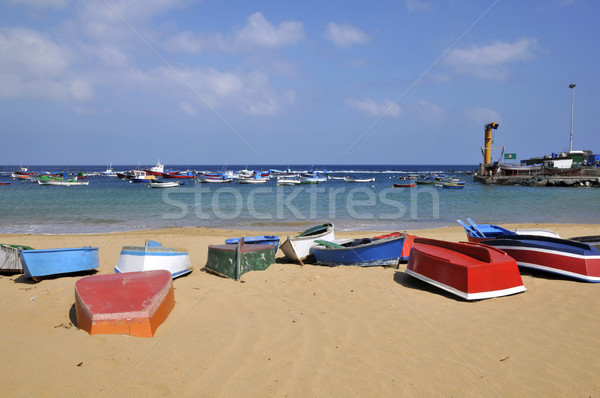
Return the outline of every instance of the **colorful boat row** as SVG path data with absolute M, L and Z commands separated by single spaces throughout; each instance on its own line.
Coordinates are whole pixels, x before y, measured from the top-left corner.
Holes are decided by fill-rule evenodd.
M 464 228 L 469 242 L 451 242 L 417 237 L 399 232 L 359 239 L 336 239 L 333 223 L 322 224 L 287 238 L 280 248 L 288 260 L 300 263 L 312 262 L 328 266 L 390 266 L 398 269 L 400 262 L 407 261 L 406 274 L 466 300 L 478 300 L 515 294 L 526 291 L 518 267 L 536 269 L 590 282 L 600 282 L 600 237 L 579 237 L 575 240 L 561 239 L 550 231 L 542 230 L 511 231 L 492 224 L 477 224 L 468 218 L 469 225 L 460 221 Z M 92 334 L 108 333 L 152 337 L 161 323 L 165 321 L 175 305 L 173 279 L 193 272 L 187 250 L 165 247 L 154 241 L 147 241 L 144 246 L 123 246 L 114 274 L 86 276 L 75 283 L 75 304 L 78 327 Z M 22 272 L 36 281 L 44 278 L 84 272 L 95 272 L 99 267 L 98 247 L 35 250 L 27 246 L 0 245 L 0 272 Z M 238 280 L 247 272 L 266 269 L 274 263 L 280 240 L 278 236 L 266 235 L 256 237 L 227 239 L 224 244 L 209 246 L 205 270 L 217 275 Z

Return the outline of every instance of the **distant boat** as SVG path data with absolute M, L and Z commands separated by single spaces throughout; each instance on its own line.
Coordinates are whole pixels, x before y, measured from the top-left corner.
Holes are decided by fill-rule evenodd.
M 331 242 L 320 239 L 315 241 L 318 245 L 312 247 L 311 251 L 314 256 L 317 263 L 322 265 L 335 266 L 344 265 L 367 266 L 397 266 L 401 260 L 405 239 L 405 233 L 394 233 L 382 238 L 344 239 Z
M 459 243 L 421 238 L 415 238 L 406 270 L 406 273 L 425 282 L 456 295 L 467 300 L 477 300 L 514 294 L 527 290 L 523 284 L 516 261 L 506 253 L 498 249 L 480 244 L 474 243 Z
M 142 170 L 147 174 L 157 176 L 161 176 L 161 175 L 164 171 L 164 165 L 160 163 L 160 161 L 159 160 L 155 166 Z
M 416 185 L 416 181 L 414 179 L 406 177 L 405 177 L 398 178 L 402 181 L 401 182 L 392 184 L 395 187 L 404 187 L 408 188 L 417 186 Z
M 176 172 L 166 172 L 161 174 L 163 178 L 168 179 L 192 179 L 196 178 L 196 174 L 191 171 L 178 171 Z
M 112 162 L 103 173 L 102 171 L 100 174 L 100 175 L 110 177 L 117 177 L 117 173 L 115 172 L 114 171 L 112 167 Z
M 271 264 L 275 263 L 275 253 L 273 245 L 263 244 L 245 244 L 242 237 L 237 244 L 209 245 L 208 254 L 206 266 L 206 270 L 221 276 L 239 280 L 242 275 L 250 271 L 267 269 Z
M 600 282 L 600 250 L 588 244 L 572 240 L 530 235 L 506 235 L 485 242 L 485 244 L 501 249 L 515 259 L 520 267 L 531 268 L 558 274 L 590 282 Z
M 277 185 L 282 186 L 291 186 L 300 185 L 301 183 L 301 181 L 300 180 L 296 178 L 291 178 L 288 177 L 284 178 L 278 178 L 277 181 Z
M 53 176 L 41 175 L 37 181 L 38 185 L 68 186 L 88 185 L 90 181 L 82 181 L 75 177 L 70 178 L 66 173 L 61 177 Z
M 280 240 L 279 236 L 269 235 L 262 235 L 264 236 L 244 237 L 244 244 L 266 244 L 273 245 L 276 253 L 279 246 Z M 225 244 L 237 244 L 240 238 L 230 238 L 225 240 Z
M 327 181 L 328 177 L 324 174 L 320 172 L 315 171 L 315 172 L 306 173 L 302 174 L 299 178 L 301 184 L 315 184 Z
M 192 272 L 192 268 L 187 250 L 167 247 L 163 247 L 160 243 L 149 239 L 143 247 L 133 246 L 124 246 L 121 251 L 119 259 L 114 269 L 115 273 L 120 273 L 155 270 L 163 269 L 169 271 L 174 279 L 175 278 Z
M 149 186 L 152 188 L 174 188 L 179 186 L 179 182 L 175 181 L 167 181 L 157 180 L 155 181 L 150 181 Z
M 442 182 L 441 184 L 442 188 L 451 189 L 463 189 L 464 187 L 464 183 L 450 182 Z
M 334 224 L 330 223 L 322 224 L 308 229 L 295 236 L 291 237 L 288 236 L 285 242 L 281 246 L 281 250 L 288 259 L 303 264 L 311 255 L 310 251 L 311 247 L 316 245 L 315 240 L 320 240 L 331 241 L 335 240 Z
M 258 184 L 265 183 L 270 179 L 266 177 L 262 177 L 260 174 L 256 174 L 252 177 L 247 178 L 239 177 L 236 181 L 240 184 Z
M 0 182 L 0 185 L 9 185 L 12 183 L 10 182 Z
M 66 248 L 54 249 L 32 250 L 22 250 L 21 254 L 25 276 L 31 278 L 36 281 L 43 277 L 64 274 L 96 270 L 99 266 L 98 247 L 82 247 L 80 248 Z
M 26 246 L 22 245 L 4 244 L 0 244 L 0 273 L 23 273 L 23 267 L 21 257 L 21 250 L 33 250 L 33 248 Z
M 345 182 L 358 183 L 362 183 L 375 182 L 375 178 L 360 178 L 356 176 L 351 177 L 349 176 L 343 178 Z
M 226 175 L 221 173 L 213 174 L 205 173 L 203 173 L 197 176 L 197 182 L 204 183 L 227 183 L 232 182 L 232 178 L 230 178 Z

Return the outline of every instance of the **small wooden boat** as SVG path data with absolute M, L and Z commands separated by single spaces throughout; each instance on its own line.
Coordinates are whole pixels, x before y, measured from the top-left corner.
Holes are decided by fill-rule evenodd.
M 554 273 L 590 282 L 600 282 L 600 250 L 592 245 L 572 240 L 562 239 L 543 236 L 527 235 L 506 235 L 485 242 L 485 244 L 499 248 L 515 259 L 520 267 L 531 268 Z
M 220 173 L 218 174 L 213 174 L 203 173 L 197 176 L 197 182 L 204 183 L 227 183 L 232 182 L 232 179 L 225 175 Z
M 98 247 L 82 247 L 80 248 L 67 248 L 53 249 L 31 250 L 22 250 L 21 255 L 25 276 L 31 278 L 37 282 L 41 277 L 82 272 L 96 270 L 99 266 Z
M 0 182 L 0 185 L 9 185 L 13 182 Z
M 301 184 L 301 182 L 299 179 L 295 178 L 291 178 L 285 177 L 287 178 L 278 178 L 277 181 L 277 185 L 282 186 L 293 186 Z
M 411 178 L 405 177 L 400 177 L 401 182 L 392 184 L 395 187 L 404 187 L 408 188 L 415 187 L 416 185 L 416 180 Z
M 89 185 L 89 181 L 80 181 L 75 178 L 74 179 L 64 180 L 37 180 L 38 184 L 41 185 L 64 186 L 72 186 Z
M 164 171 L 164 165 L 159 162 L 161 161 L 158 161 L 156 165 L 152 167 L 145 169 L 141 170 L 148 175 L 161 176 Z
M 270 178 L 264 177 L 260 176 L 262 175 L 257 174 L 253 177 L 247 178 L 238 178 L 237 181 L 240 184 L 257 184 L 266 183 L 269 179 Z
M 302 265 L 311 255 L 310 250 L 312 246 L 316 245 L 315 240 L 320 240 L 331 241 L 335 240 L 334 224 L 326 223 L 308 229 L 295 236 L 291 237 L 288 236 L 285 242 L 281 245 L 281 249 L 284 254 L 289 260 L 298 262 Z
M 471 218 L 466 218 L 470 225 L 465 224 L 462 220 L 457 220 L 458 223 L 462 225 L 466 232 L 468 241 L 473 242 L 480 242 L 509 235 L 530 235 L 545 236 L 557 238 L 561 238 L 558 234 L 552 231 L 541 229 L 516 229 L 512 231 L 494 224 L 476 224 Z
M 139 337 L 152 337 L 158 328 L 166 319 L 174 307 L 175 303 L 173 284 L 170 272 L 163 270 L 150 271 L 119 274 L 109 274 L 89 276 L 78 280 L 75 285 L 75 308 L 77 323 L 77 327 L 91 334 L 121 334 Z
M 279 236 L 269 235 L 262 235 L 264 236 L 244 237 L 244 244 L 268 244 L 274 246 L 276 252 L 279 246 L 280 240 Z M 225 244 L 238 244 L 240 238 L 230 238 L 225 240 Z
M 172 188 L 177 187 L 179 186 L 179 182 L 175 181 L 167 181 L 158 180 L 154 181 L 150 181 L 149 186 L 152 188 Z
M 244 244 L 244 238 L 240 238 L 237 244 L 210 245 L 208 249 L 208 254 L 206 266 L 207 271 L 214 273 L 221 276 L 239 280 L 241 276 L 247 272 L 255 270 L 266 270 L 271 264 L 275 263 L 275 251 L 273 245 L 263 244 Z
M 33 248 L 26 246 L 21 245 L 5 244 L 0 244 L 0 272 L 5 273 L 23 273 L 23 267 L 21 257 L 21 250 L 33 250 Z
M 464 187 L 464 183 L 448 182 L 442 182 L 441 184 L 442 188 L 451 189 L 463 189 Z
M 124 246 L 121 251 L 119 259 L 114 269 L 115 273 L 121 273 L 145 271 L 161 269 L 169 271 L 174 278 L 188 274 L 192 272 L 192 268 L 187 250 L 174 248 L 164 247 L 159 243 L 155 241 L 149 240 L 143 247 L 131 246 Z
M 162 177 L 165 179 L 192 179 L 196 178 L 196 176 L 193 172 L 189 171 L 185 172 L 181 171 L 177 171 L 173 172 L 167 172 L 161 173 Z
M 314 256 L 317 263 L 322 265 L 335 266 L 344 265 L 367 266 L 397 266 L 401 260 L 405 239 L 405 233 L 393 233 L 386 237 L 381 237 L 357 239 L 349 239 L 339 240 L 331 242 L 320 239 L 315 241 L 318 245 L 312 247 L 311 252 Z
M 425 282 L 449 292 L 467 300 L 476 300 L 515 294 L 526 290 L 523 284 L 516 261 L 506 253 L 498 249 L 481 244 L 473 243 L 458 243 L 422 238 L 415 238 L 412 247 L 406 273 Z
M 375 178 L 359 178 L 356 176 L 351 177 L 347 176 L 349 177 L 344 177 L 344 181 L 346 182 L 355 183 L 362 183 L 375 182 Z

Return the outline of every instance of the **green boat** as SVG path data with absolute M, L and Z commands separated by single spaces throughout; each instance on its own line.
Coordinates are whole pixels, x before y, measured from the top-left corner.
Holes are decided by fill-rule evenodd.
M 0 272 L 5 273 L 23 273 L 23 268 L 20 254 L 22 250 L 34 250 L 30 247 L 22 245 L 4 244 L 0 244 Z
M 243 236 L 236 244 L 232 244 L 210 245 L 208 249 L 208 256 L 206 266 L 206 270 L 217 275 L 238 280 L 244 274 L 250 271 L 267 269 L 271 264 L 275 263 L 275 253 L 274 246 L 270 244 L 245 244 Z

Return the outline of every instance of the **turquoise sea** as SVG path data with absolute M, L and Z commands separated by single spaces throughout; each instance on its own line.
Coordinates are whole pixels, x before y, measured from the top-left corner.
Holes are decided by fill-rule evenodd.
M 339 230 L 404 230 L 458 225 L 455 220 L 471 218 L 478 222 L 502 223 L 600 223 L 600 189 L 594 188 L 491 186 L 475 183 L 469 172 L 476 170 L 474 165 L 296 165 L 289 167 L 293 170 L 326 170 L 333 176 L 356 176 L 376 179 L 371 183 L 348 183 L 336 179 L 315 185 L 277 186 L 275 179 L 260 185 L 186 183 L 181 187 L 169 189 L 151 189 L 142 184 L 135 184 L 114 177 L 90 176 L 88 186 L 41 186 L 36 183 L 11 180 L 10 173 L 19 166 L 0 166 L 0 182 L 14 181 L 9 185 L 0 185 L 0 233 L 24 233 L 47 234 L 114 232 L 128 230 L 199 226 L 261 230 L 299 230 L 303 227 L 331 220 Z M 422 186 L 415 188 L 391 188 L 400 176 L 428 173 L 443 173 L 466 181 L 465 189 L 459 190 Z M 29 166 L 30 171 L 102 172 L 107 166 Z M 287 169 L 287 165 L 232 165 L 227 169 L 236 170 L 247 168 L 256 170 Z M 181 165 L 168 167 L 180 170 L 220 170 L 223 166 L 209 165 Z M 113 170 L 125 171 L 136 167 L 131 165 L 116 165 Z

